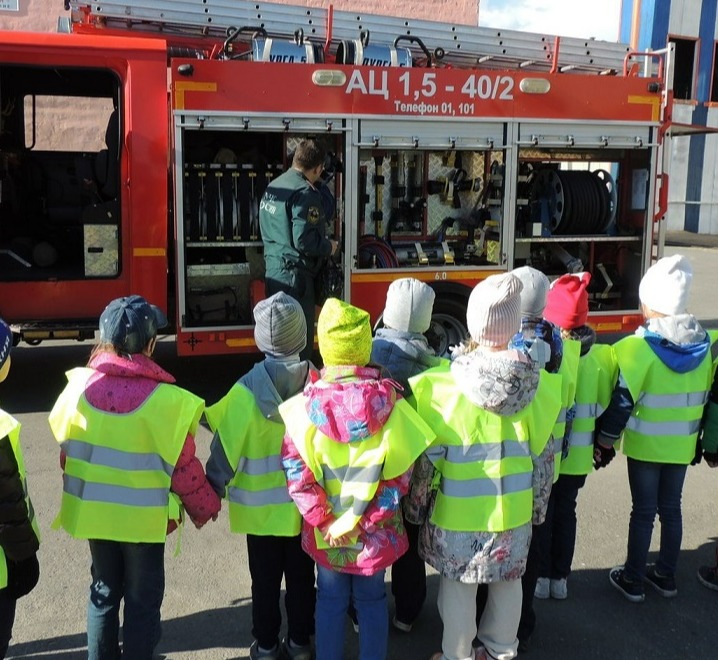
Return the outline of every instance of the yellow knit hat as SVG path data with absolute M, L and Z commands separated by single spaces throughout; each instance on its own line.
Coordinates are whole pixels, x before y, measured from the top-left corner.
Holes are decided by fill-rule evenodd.
M 372 340 L 370 317 L 367 312 L 351 305 L 336 298 L 328 298 L 324 304 L 318 317 L 317 330 L 319 349 L 326 366 L 343 365 L 365 366 L 370 360 Z

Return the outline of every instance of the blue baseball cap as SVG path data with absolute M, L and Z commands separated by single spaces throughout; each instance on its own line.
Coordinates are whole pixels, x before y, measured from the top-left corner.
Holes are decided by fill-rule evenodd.
M 111 344 L 122 353 L 131 354 L 141 353 L 149 341 L 157 335 L 158 329 L 168 326 L 168 321 L 165 315 L 158 307 L 147 302 L 142 296 L 135 295 L 114 299 L 107 305 L 100 318 L 100 341 Z

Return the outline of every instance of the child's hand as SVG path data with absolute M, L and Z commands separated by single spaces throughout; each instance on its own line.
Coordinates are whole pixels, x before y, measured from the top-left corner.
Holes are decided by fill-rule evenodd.
M 328 533 L 324 539 L 332 548 L 347 546 L 352 544 L 353 542 L 349 535 L 343 535 L 339 537 L 335 538 Z

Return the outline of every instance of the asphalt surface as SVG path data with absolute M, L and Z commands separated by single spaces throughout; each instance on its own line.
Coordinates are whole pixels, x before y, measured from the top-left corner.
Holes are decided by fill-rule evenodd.
M 608 468 L 591 475 L 579 496 L 577 545 L 567 601 L 535 601 L 538 623 L 529 652 L 521 655 L 532 660 L 566 659 L 629 660 L 637 659 L 718 658 L 718 594 L 701 586 L 694 576 L 699 565 L 714 561 L 718 521 L 718 470 L 711 470 L 704 464 L 689 469 L 684 494 L 684 539 L 678 575 L 679 597 L 668 601 L 649 589 L 644 604 L 632 604 L 622 598 L 608 583 L 608 569 L 624 560 L 630 504 L 625 461 L 620 455 Z M 38 587 L 18 604 L 13 640 L 7 657 L 74 660 L 86 657 L 85 620 L 90 573 L 88 545 L 50 527 L 59 507 L 61 484 L 58 450 L 47 423 L 48 412 L 64 384 L 64 370 L 86 363 L 90 344 L 42 345 L 38 347 L 18 346 L 13 353 L 13 368 L 7 381 L 0 386 L 0 403 L 23 423 L 22 440 L 28 471 L 29 486 L 43 535 L 40 553 L 41 577 Z M 217 521 L 199 531 L 190 526 L 183 531 L 181 555 L 174 557 L 176 533 L 168 538 L 166 552 L 167 585 L 163 610 L 163 637 L 157 652 L 172 660 L 246 658 L 252 640 L 250 587 L 244 538 L 229 533 L 226 509 Z M 214 403 L 251 364 L 250 358 L 175 358 L 172 342 L 163 342 L 157 353 L 158 362 L 177 376 L 179 383 Z M 412 633 L 390 632 L 388 660 L 426 659 L 441 646 L 441 625 L 436 606 L 438 576 L 429 572 L 429 597 Z M 715 289 L 717 248 L 682 245 L 666 247 L 666 254 L 680 251 L 692 259 L 695 271 L 691 310 L 709 327 L 718 327 L 718 297 Z M 347 625 L 346 659 L 358 658 L 357 637 Z M 210 435 L 203 427 L 197 437 L 199 458 L 207 458 Z M 656 551 L 659 527 L 657 523 L 651 550 Z

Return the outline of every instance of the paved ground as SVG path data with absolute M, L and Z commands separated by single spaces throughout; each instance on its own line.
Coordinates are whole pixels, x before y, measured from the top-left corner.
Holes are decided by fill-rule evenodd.
M 651 591 L 644 604 L 634 605 L 622 599 L 608 584 L 607 569 L 623 561 L 630 504 L 624 460 L 619 457 L 610 467 L 593 475 L 580 495 L 578 543 L 567 601 L 537 601 L 538 622 L 528 659 L 603 660 L 718 658 L 718 594 L 701 587 L 694 576 L 698 565 L 712 561 L 718 526 L 718 473 L 703 464 L 689 470 L 684 497 L 685 534 L 678 578 L 680 594 L 675 600 L 665 600 Z M 13 372 L 0 389 L 1 404 L 23 422 L 23 436 L 30 486 L 43 534 L 40 556 L 42 576 L 38 588 L 19 603 L 13 644 L 7 657 L 73 660 L 85 657 L 85 606 L 90 575 L 87 545 L 49 528 L 59 504 L 61 485 L 58 452 L 47 425 L 47 413 L 63 385 L 63 371 L 86 361 L 90 349 L 88 344 L 74 344 L 63 347 L 18 347 L 13 354 Z M 246 658 L 250 641 L 250 594 L 244 540 L 230 534 L 225 510 L 217 522 L 200 531 L 188 527 L 182 537 L 182 555 L 173 558 L 176 538 L 170 537 L 166 550 L 167 588 L 163 609 L 164 635 L 158 651 L 171 660 Z M 245 358 L 177 359 L 169 342 L 159 349 L 158 361 L 177 375 L 179 382 L 213 403 L 250 364 Z M 412 634 L 391 633 L 389 660 L 425 659 L 440 646 L 441 628 L 436 608 L 437 577 L 429 576 L 430 596 Z M 666 253 L 681 251 L 693 260 L 696 273 L 692 310 L 711 327 L 718 327 L 715 266 L 718 250 L 684 246 L 668 247 Z M 206 459 L 210 435 L 204 428 L 197 438 L 200 456 Z M 357 658 L 356 636 L 348 629 L 346 658 Z

